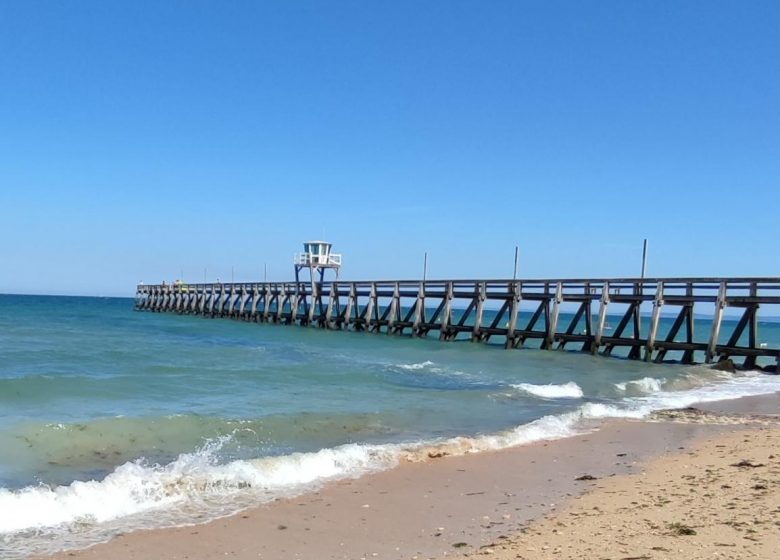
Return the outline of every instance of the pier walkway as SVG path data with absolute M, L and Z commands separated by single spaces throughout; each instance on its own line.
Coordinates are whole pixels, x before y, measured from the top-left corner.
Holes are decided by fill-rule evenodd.
M 637 278 L 623 279 L 461 280 L 291 282 L 138 285 L 135 304 L 137 310 L 224 317 L 250 321 L 423 337 L 435 331 L 441 340 L 469 339 L 473 341 L 500 343 L 510 349 L 533 344 L 544 349 L 571 349 L 611 356 L 618 348 L 626 358 L 658 362 L 674 359 L 683 363 L 716 362 L 731 359 L 745 368 L 759 367 L 780 373 L 780 347 L 760 340 L 758 311 L 761 306 L 780 306 L 780 278 Z

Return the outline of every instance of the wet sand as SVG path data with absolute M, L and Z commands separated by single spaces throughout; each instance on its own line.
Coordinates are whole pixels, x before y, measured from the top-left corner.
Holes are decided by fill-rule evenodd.
M 695 547 L 714 540 L 708 520 L 717 509 L 730 516 L 729 506 L 707 506 L 706 513 L 687 514 L 693 496 L 705 498 L 705 494 L 727 495 L 713 487 L 736 475 L 773 475 L 780 461 L 767 458 L 772 444 L 780 455 L 776 412 L 780 410 L 780 397 L 774 395 L 707 405 L 705 412 L 689 411 L 655 415 L 651 421 L 608 421 L 598 431 L 562 440 L 537 443 L 499 451 L 405 463 L 395 469 L 359 479 L 330 483 L 316 493 L 278 501 L 204 525 L 130 533 L 84 551 L 64 552 L 55 558 L 110 559 L 170 558 L 307 559 L 313 560 L 378 558 L 393 559 L 436 558 L 493 554 L 500 558 L 588 558 L 598 549 L 598 558 L 665 558 L 679 555 L 667 539 Z M 764 483 L 741 479 L 730 502 L 749 513 L 754 495 L 778 502 L 778 490 L 769 479 Z M 691 525 L 698 535 L 673 537 L 665 534 L 673 522 Z M 778 503 L 774 503 L 775 512 L 761 510 L 767 521 L 764 532 L 777 534 Z M 741 557 L 741 542 L 724 541 L 714 552 Z M 744 459 L 773 466 L 752 469 L 727 466 Z M 609 512 L 615 517 L 576 514 L 585 507 L 590 512 Z M 615 541 L 616 552 L 601 552 L 606 541 Z M 711 478 L 708 492 L 696 489 Z M 624 514 L 651 520 L 644 525 Z M 583 549 L 565 548 L 581 540 Z M 764 493 L 750 487 L 763 484 L 767 487 Z M 582 536 L 572 536 L 573 527 L 581 528 Z M 759 554 L 764 550 L 744 539 Z M 654 516 L 672 511 L 670 518 Z
M 571 501 L 562 511 L 535 522 L 509 538 L 501 539 L 464 554 L 462 558 L 489 556 L 497 560 L 520 559 L 555 559 L 570 560 L 586 558 L 633 560 L 670 559 L 752 558 L 765 559 L 776 558 L 780 547 L 780 428 L 776 426 L 749 429 L 711 437 L 691 450 L 661 457 L 650 462 L 641 473 L 618 477 L 605 482 L 594 480 L 592 491 Z

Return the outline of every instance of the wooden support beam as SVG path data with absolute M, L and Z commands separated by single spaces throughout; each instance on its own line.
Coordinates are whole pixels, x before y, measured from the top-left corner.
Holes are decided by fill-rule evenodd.
M 352 316 L 351 317 L 353 308 L 356 304 L 357 296 L 356 291 L 356 287 L 353 282 L 350 286 L 350 290 L 347 297 L 347 303 L 345 309 L 344 316 L 344 320 L 343 324 L 345 329 L 349 329 L 354 323 Z
M 412 332 L 414 336 L 423 336 L 428 332 L 423 329 L 422 325 L 425 321 L 425 282 L 420 282 L 415 306 L 414 319 L 413 318 Z
M 394 285 L 393 293 L 389 307 L 387 330 L 387 334 L 396 334 L 396 324 L 400 319 L 400 293 L 399 282 L 395 282 Z
M 550 350 L 554 348 L 555 336 L 556 334 L 560 311 L 560 307 L 563 301 L 562 282 L 557 282 L 556 287 L 552 311 L 549 322 L 546 326 L 546 333 L 544 341 L 543 348 Z
M 621 338 L 623 333 L 631 320 L 635 316 L 638 303 L 636 302 L 631 302 L 626 312 L 619 323 L 611 338 Z M 609 356 L 617 344 L 610 342 L 603 351 L 604 355 Z M 633 357 L 630 354 L 629 357 Z
M 593 332 L 592 309 L 593 295 L 595 290 L 591 287 L 590 283 L 586 283 L 584 289 L 587 299 L 584 303 L 585 322 L 586 334 L 588 338 L 582 344 L 581 351 L 586 352 L 590 352 L 593 344 Z
M 693 299 L 694 293 L 693 284 L 689 281 L 686 286 L 686 297 L 690 298 L 690 304 L 686 306 L 687 313 L 686 318 L 686 344 L 693 344 L 695 340 L 695 323 L 694 306 L 695 304 Z M 685 364 L 694 364 L 694 350 L 687 350 L 683 352 L 682 363 Z
M 231 284 L 229 289 L 227 301 L 227 308 L 226 310 L 227 316 L 232 316 L 233 312 L 234 304 L 235 288 L 233 284 Z
M 220 288 L 218 292 L 217 303 L 217 309 L 216 314 L 220 317 L 224 315 L 226 293 L 224 285 L 220 285 Z
M 719 338 L 723 314 L 725 308 L 727 304 L 726 298 L 727 288 L 725 282 L 721 282 L 720 285 L 717 299 L 715 303 L 715 307 L 712 324 L 712 328 L 705 358 L 706 363 L 711 363 L 714 359 Z
M 522 297 L 521 285 L 519 281 L 514 281 L 507 286 L 510 293 L 509 317 L 506 336 L 505 347 L 507 349 L 516 347 L 516 335 L 517 321 Z
M 510 306 L 510 300 L 508 299 L 503 302 L 503 303 L 497 312 L 491 323 L 489 327 L 491 330 L 496 329 L 501 322 L 508 309 Z
M 237 319 L 317 326 L 323 328 L 346 326 L 353 329 L 402 333 L 406 327 L 413 327 L 414 336 L 424 336 L 431 330 L 439 329 L 441 340 L 452 340 L 462 332 L 468 333 L 474 341 L 487 341 L 491 335 L 506 336 L 506 347 L 515 347 L 530 338 L 541 339 L 543 348 L 563 348 L 571 342 L 583 343 L 582 349 L 609 355 L 615 347 L 626 347 L 630 358 L 643 358 L 648 361 L 663 361 L 668 352 L 682 352 L 682 362 L 693 362 L 695 352 L 702 351 L 708 361 L 730 358 L 743 358 L 742 367 L 754 368 L 758 359 L 768 357 L 778 359 L 780 349 L 760 344 L 758 333 L 758 306 L 780 303 L 780 278 L 689 279 L 545 280 L 439 280 L 417 283 L 416 299 L 408 311 L 401 306 L 402 298 L 415 298 L 415 283 L 396 281 L 351 282 L 343 314 L 339 286 L 334 282 L 326 285 L 321 279 L 309 289 L 299 281 L 294 283 L 249 283 L 137 286 L 133 306 L 138 310 L 209 316 L 226 316 Z M 698 303 L 714 304 L 709 342 L 695 341 L 694 305 Z M 730 324 L 726 344 L 719 344 L 726 305 L 745 309 L 732 331 Z M 540 302 L 526 329 L 517 328 L 522 298 Z M 628 306 L 615 331 L 606 333 L 607 310 L 610 303 Z M 662 307 L 677 306 L 681 308 L 669 332 L 660 340 Z M 579 305 L 565 330 L 559 325 L 563 306 L 568 301 Z M 654 303 L 647 332 L 642 333 L 642 307 L 645 301 Z M 489 325 L 485 325 L 484 315 L 488 300 L 498 302 L 500 307 Z M 598 324 L 594 330 L 591 306 L 601 288 Z M 429 319 L 425 303 L 433 297 L 438 305 Z M 645 295 L 645 284 L 655 283 L 653 296 Z M 464 311 L 455 309 L 456 299 L 468 303 Z M 536 328 L 543 313 L 546 328 Z M 360 305 L 363 297 L 369 298 L 365 306 Z M 585 316 L 585 331 L 579 327 Z M 632 333 L 627 335 L 629 324 L 633 325 Z
M 259 301 L 261 297 L 258 286 L 255 283 L 252 290 L 252 304 L 250 309 L 249 316 L 252 321 L 257 321 L 257 312 Z
M 749 325 L 748 342 L 749 349 L 757 349 L 760 344 L 758 338 L 758 312 L 759 306 L 757 303 L 753 308 Z M 743 365 L 744 368 L 749 369 L 755 369 L 756 365 L 756 356 L 746 356 Z M 758 298 L 758 290 L 756 282 L 752 282 L 750 286 L 750 296 L 753 298 Z
M 373 327 L 372 322 L 373 317 L 377 302 L 376 283 L 372 281 L 369 293 L 368 300 L 364 313 L 363 317 L 365 322 L 364 324 L 367 331 L 371 332 Z
M 634 294 L 638 298 L 633 305 L 633 313 L 632 317 L 633 321 L 633 332 L 632 339 L 638 341 L 642 339 L 641 334 L 641 309 L 644 287 L 644 281 L 636 282 L 635 281 L 633 290 Z M 628 357 L 630 359 L 641 359 L 642 348 L 637 345 L 630 346 Z
M 289 298 L 287 291 L 287 286 L 284 282 L 281 286 L 281 290 L 277 299 L 276 322 L 282 322 L 284 315 L 284 309 L 287 302 Z
M 663 282 L 659 281 L 656 286 L 656 290 L 650 327 L 646 344 L 644 357 L 645 361 L 651 361 L 653 357 L 660 319 L 661 314 L 661 310 L 664 304 L 663 294 L 664 290 Z
M 549 300 L 545 299 L 539 302 L 540 303 L 526 326 L 523 332 L 533 332 L 541 334 L 545 334 L 541 331 L 535 331 L 534 327 L 541 317 L 548 309 Z M 516 341 L 516 346 L 522 346 L 528 337 L 526 334 L 521 334 Z
M 479 282 L 477 288 L 476 300 L 477 300 L 474 326 L 472 330 L 472 341 L 479 342 L 484 342 L 484 337 L 481 330 L 484 317 L 484 305 L 486 298 L 486 282 Z
M 439 339 L 446 341 L 451 340 L 449 329 L 452 318 L 452 310 L 453 286 L 452 282 L 447 282 L 446 287 L 446 293 L 440 306 L 442 309 L 442 315 Z
M 306 315 L 306 321 L 309 326 L 312 326 L 314 323 L 314 318 L 316 303 L 319 297 L 319 287 L 317 283 L 314 279 L 313 274 L 311 277 L 311 303 L 308 307 Z
M 289 301 L 290 303 L 290 313 L 287 319 L 287 324 L 293 325 L 297 322 L 300 307 L 301 291 L 301 284 L 296 282 L 294 289 L 290 295 Z
M 586 311 L 589 310 L 589 301 L 585 301 L 580 304 L 577 310 L 564 334 L 560 337 L 560 341 L 557 347 L 560 350 L 564 349 L 568 339 L 566 337 L 570 335 L 576 334 L 575 331 Z
M 335 307 L 335 301 L 338 300 L 339 294 L 338 287 L 338 283 L 334 281 L 331 283 L 328 298 L 328 304 L 326 309 L 324 326 L 329 329 L 333 329 L 333 314 Z
M 457 326 L 464 326 L 472 312 L 473 312 L 477 304 L 477 299 L 471 299 L 468 305 L 457 322 Z M 453 323 L 455 318 L 453 315 Z
M 598 324 L 597 329 L 591 352 L 595 354 L 595 353 L 599 352 L 606 327 L 607 313 L 607 309 L 610 302 L 609 287 L 609 282 L 605 281 L 602 286 Z
M 263 306 L 261 315 L 264 322 L 268 322 L 271 312 L 271 308 L 273 301 L 273 296 L 270 284 L 266 283 L 265 282 L 264 287 Z
M 242 285 L 239 291 L 238 300 L 239 305 L 238 314 L 239 317 L 243 317 L 246 304 L 246 300 L 247 292 L 244 286 Z

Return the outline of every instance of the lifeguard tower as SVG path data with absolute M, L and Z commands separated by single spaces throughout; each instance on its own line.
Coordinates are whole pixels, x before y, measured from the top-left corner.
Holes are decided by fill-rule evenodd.
M 295 254 L 294 259 L 296 282 L 300 282 L 300 271 L 308 268 L 310 272 L 310 280 L 313 284 L 318 274 L 319 276 L 319 284 L 323 282 L 326 270 L 331 269 L 335 271 L 336 278 L 338 281 L 340 268 L 342 261 L 342 254 L 331 253 L 332 243 L 317 240 L 304 242 L 304 252 Z

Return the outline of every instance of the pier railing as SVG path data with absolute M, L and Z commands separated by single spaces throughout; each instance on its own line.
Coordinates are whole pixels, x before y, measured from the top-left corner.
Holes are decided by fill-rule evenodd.
M 425 336 L 434 331 L 445 342 L 465 337 L 477 342 L 499 342 L 507 348 L 516 348 L 534 343 L 544 349 L 573 349 L 607 355 L 620 351 L 628 358 L 659 362 L 673 358 L 684 363 L 720 361 L 739 358 L 744 368 L 778 369 L 780 348 L 759 339 L 759 307 L 780 305 L 780 278 L 632 278 L 624 279 L 585 279 L 366 281 L 230 283 L 138 285 L 135 309 L 334 329 L 417 336 Z

